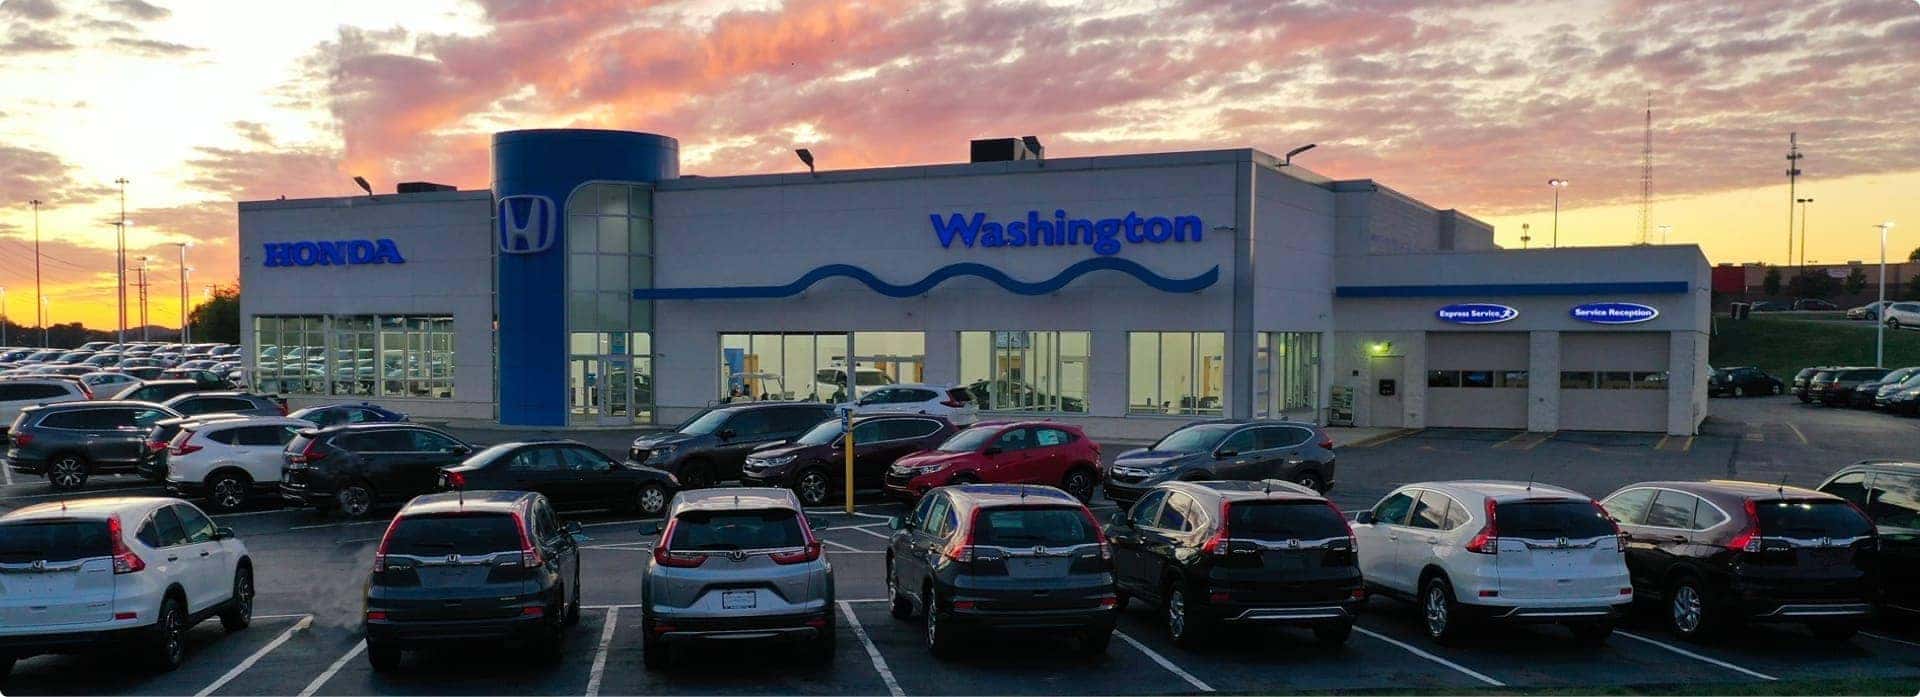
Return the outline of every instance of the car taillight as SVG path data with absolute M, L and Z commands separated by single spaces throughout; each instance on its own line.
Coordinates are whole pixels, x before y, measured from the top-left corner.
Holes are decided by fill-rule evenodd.
M 326 452 L 320 449 L 320 444 L 318 440 L 312 440 L 305 445 L 302 451 L 291 459 L 293 462 L 306 463 L 318 462 L 326 457 Z
M 180 456 L 196 452 L 202 450 L 204 446 L 192 444 L 192 439 L 196 433 L 189 431 L 185 437 L 178 439 L 180 441 L 170 449 L 170 455 L 175 456 Z
M 1496 502 L 1492 499 L 1487 499 L 1484 504 L 1486 522 L 1479 532 L 1475 535 L 1465 547 L 1467 552 L 1482 554 L 1498 554 L 1499 536 L 1496 518 Z
M 1335 444 L 1333 439 L 1329 433 L 1323 430 L 1318 432 L 1321 438 L 1317 445 L 1321 448 L 1326 449 L 1332 449 Z
M 466 485 L 466 479 L 463 473 L 452 471 L 443 471 L 447 487 L 454 489 L 463 489 Z
M 674 531 L 678 524 L 677 518 L 668 522 L 655 546 L 653 555 L 655 563 L 668 567 L 677 568 L 693 568 L 701 566 L 707 558 L 705 554 L 670 551 L 669 545 L 674 536 Z
M 382 537 L 374 558 L 373 572 L 380 573 L 387 570 L 387 558 L 390 542 L 394 532 L 401 520 L 401 516 L 395 516 L 390 523 Z
M 1231 501 L 1222 501 L 1219 516 L 1219 525 L 1214 535 L 1203 544 L 1201 550 L 1203 554 L 1218 556 L 1226 556 L 1230 551 L 1230 542 L 1228 522 L 1231 505 Z
M 822 543 L 815 541 L 810 541 L 796 551 L 781 553 L 777 552 L 770 555 L 772 561 L 778 564 L 792 564 L 809 562 L 817 560 L 822 556 Z
M 1341 509 L 1330 500 L 1322 500 L 1328 507 L 1341 521 L 1347 532 L 1348 549 L 1357 549 L 1357 540 L 1352 528 L 1351 522 Z
M 963 529 L 962 534 L 956 535 L 953 539 L 942 551 L 943 556 L 956 563 L 970 563 L 974 560 L 975 554 L 973 542 L 975 536 L 974 521 L 970 521 Z
M 1081 511 L 1090 528 L 1094 530 L 1101 559 L 1109 562 L 1112 558 L 1112 551 L 1110 543 L 1104 534 L 1104 530 L 1090 510 L 1082 506 Z
M 1758 525 L 1757 505 L 1754 500 L 1749 499 L 1743 502 L 1743 506 L 1747 521 L 1746 527 L 1726 544 L 1728 549 L 1739 552 L 1759 552 L 1762 548 L 1761 532 Z
M 941 402 L 940 405 L 951 408 L 959 408 L 963 406 L 963 403 L 952 399 L 948 399 Z
M 525 524 L 525 520 L 519 511 L 513 511 L 513 519 L 521 540 L 521 563 L 523 567 L 531 569 L 541 567 L 544 563 L 544 557 L 538 549 L 532 542 Z
M 15 446 L 21 447 L 25 447 L 29 445 L 33 442 L 34 438 L 33 434 L 21 433 L 14 433 L 11 437 Z
M 370 610 L 365 612 L 365 619 L 371 621 L 384 621 L 388 619 L 388 613 L 384 611 Z
M 133 573 L 142 571 L 145 567 L 144 561 L 129 548 L 124 539 L 124 531 L 118 514 L 108 517 L 108 530 L 111 544 L 113 571 L 116 575 Z

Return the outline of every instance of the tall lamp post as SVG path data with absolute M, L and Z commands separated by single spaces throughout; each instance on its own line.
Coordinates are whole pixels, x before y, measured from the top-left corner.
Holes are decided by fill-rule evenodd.
M 7 326 L 9 322 L 6 303 L 6 290 L 4 286 L 0 286 L 0 346 L 5 346 L 8 344 L 7 339 Z
M 42 201 L 36 199 L 29 202 L 33 210 L 34 228 L 34 248 L 35 256 L 34 260 L 36 299 L 36 324 L 45 327 L 44 315 L 41 311 L 42 297 L 40 243 L 39 218 L 39 211 Z M 43 348 L 47 348 L 43 334 Z
M 126 270 L 127 265 L 126 250 L 125 187 L 130 181 L 122 177 L 113 181 L 119 185 L 120 217 L 117 225 L 116 267 L 117 281 L 116 292 L 118 307 L 118 320 L 117 343 L 126 343 L 126 330 L 128 317 L 126 303 Z
M 1886 246 L 1888 230 L 1894 226 L 1894 222 L 1890 220 L 1876 225 L 1880 234 L 1879 294 L 1878 305 L 1884 314 L 1886 305 Z M 1877 322 L 1876 343 L 1876 367 L 1884 366 L 1884 341 L 1886 320 L 1882 318 Z
M 191 241 L 177 243 L 179 247 L 179 265 L 180 343 L 190 343 L 191 339 L 190 330 L 188 323 L 188 273 L 192 270 L 187 266 L 186 257 L 187 250 L 191 245 Z
M 1657 229 L 1661 232 L 1661 244 L 1665 246 L 1668 242 L 1668 236 L 1672 228 L 1672 225 L 1666 224 L 1657 225 Z
M 1808 234 L 1807 221 L 1807 213 L 1808 205 L 1815 200 L 1811 197 L 1797 198 L 1794 201 L 1799 204 L 1801 208 L 1801 221 L 1799 243 L 1799 254 L 1802 266 L 1806 264 L 1805 252 L 1805 247 Z
M 1522 226 L 1523 232 L 1520 238 L 1523 244 L 1523 250 L 1527 248 L 1531 238 L 1530 235 L 1530 223 L 1523 223 Z
M 1558 243 L 1558 220 L 1560 205 L 1560 192 L 1570 183 L 1566 180 L 1558 178 L 1552 178 L 1548 183 L 1554 190 L 1553 238 L 1553 247 L 1557 249 Z
M 50 335 L 49 324 L 50 316 L 49 299 L 42 295 L 39 300 L 39 307 L 42 318 L 41 326 L 43 333 L 43 348 L 50 348 Z

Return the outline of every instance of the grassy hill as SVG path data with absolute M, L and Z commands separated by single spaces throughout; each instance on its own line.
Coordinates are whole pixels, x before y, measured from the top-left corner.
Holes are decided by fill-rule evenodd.
M 1875 325 L 1868 321 L 1850 323 L 1761 317 L 1738 321 L 1716 316 L 1715 333 L 1710 342 L 1710 364 L 1716 366 L 1756 365 L 1788 381 L 1801 368 L 1816 365 L 1873 365 L 1875 353 Z M 1890 330 L 1886 334 L 1886 365 L 1893 368 L 1920 364 L 1920 330 Z

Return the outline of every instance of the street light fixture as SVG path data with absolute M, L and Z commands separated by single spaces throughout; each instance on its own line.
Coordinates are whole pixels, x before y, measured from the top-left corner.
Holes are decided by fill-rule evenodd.
M 1566 179 L 1554 178 L 1549 180 L 1548 185 L 1554 189 L 1553 239 L 1553 247 L 1558 248 L 1558 222 L 1560 203 L 1560 194 L 1561 190 L 1567 187 L 1569 183 Z
M 1889 220 L 1877 225 L 1880 235 L 1879 294 L 1877 307 L 1886 308 L 1886 246 L 1888 230 L 1894 227 L 1894 222 Z M 1886 322 L 1885 318 L 1881 318 L 1877 321 L 1876 342 L 1876 367 L 1884 367 L 1884 341 Z
M 1805 254 L 1805 246 L 1808 233 L 1807 222 L 1807 213 L 1808 205 L 1815 200 L 1811 197 L 1797 198 L 1795 200 L 1801 207 L 1801 222 L 1799 255 L 1801 260 L 1801 265 L 1805 265 L 1806 261 Z
M 1523 223 L 1522 226 L 1523 232 L 1520 238 L 1523 244 L 1523 250 L 1528 248 L 1528 244 L 1530 241 L 1530 223 Z
M 1292 158 L 1309 150 L 1316 148 L 1318 144 L 1308 144 L 1290 150 L 1284 153 L 1282 167 L 1290 166 Z
M 191 338 L 188 317 L 188 298 L 187 294 L 188 284 L 187 276 L 191 270 L 187 264 L 186 253 L 192 241 L 178 242 L 179 252 L 180 343 L 191 343 Z
M 1668 242 L 1668 236 L 1672 228 L 1672 225 L 1666 224 L 1657 225 L 1657 229 L 1661 232 L 1661 244 L 1665 246 Z

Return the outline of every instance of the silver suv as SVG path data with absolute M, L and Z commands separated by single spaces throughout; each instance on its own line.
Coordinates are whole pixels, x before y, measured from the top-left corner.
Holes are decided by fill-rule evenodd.
M 701 642 L 756 639 L 805 645 L 811 663 L 829 664 L 835 647 L 834 588 L 832 569 L 814 532 L 824 525 L 810 525 L 795 494 L 784 488 L 720 488 L 681 492 L 668 509 L 664 530 L 658 521 L 642 525 L 642 533 L 660 535 L 642 575 L 643 658 L 649 670 L 668 667 L 674 646 Z

